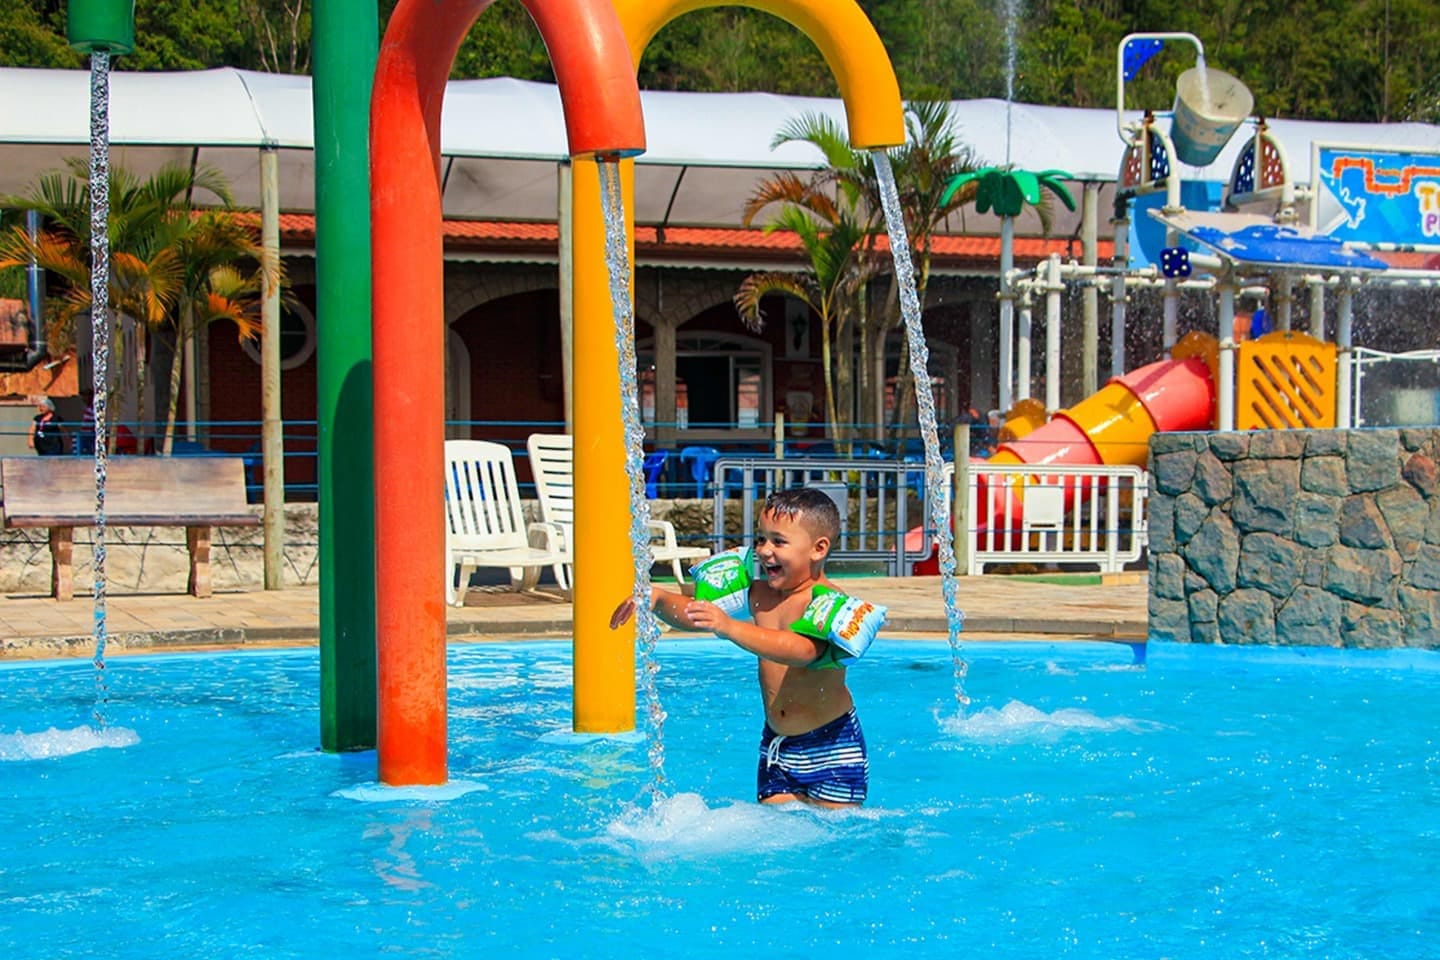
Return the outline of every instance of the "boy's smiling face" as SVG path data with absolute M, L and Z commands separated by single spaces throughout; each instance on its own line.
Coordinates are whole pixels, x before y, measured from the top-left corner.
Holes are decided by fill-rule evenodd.
M 815 536 L 797 516 L 780 516 L 765 510 L 759 518 L 755 550 L 762 573 L 770 587 L 780 592 L 786 592 L 809 585 L 818 579 L 821 564 L 828 553 L 830 543 L 826 536 Z

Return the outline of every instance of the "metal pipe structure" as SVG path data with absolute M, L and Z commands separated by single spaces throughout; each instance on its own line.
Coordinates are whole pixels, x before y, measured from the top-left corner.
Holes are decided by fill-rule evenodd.
M 283 424 L 281 400 L 281 337 L 280 292 L 278 278 L 267 271 L 262 301 L 261 355 L 262 359 L 263 549 L 263 580 L 265 590 L 279 590 L 283 584 L 285 525 Z M 261 239 L 267 265 L 279 263 L 279 183 L 278 150 L 271 145 L 260 151 L 261 195 Z
M 1046 311 L 1047 324 L 1046 339 L 1046 370 L 1045 399 L 1047 415 L 1052 415 L 1060 409 L 1061 349 L 1061 294 L 1064 288 L 1060 275 L 1060 262 L 1058 254 L 1051 254 L 1047 262 Z
M 1014 368 L 1016 401 L 1028 399 L 1032 396 L 1032 362 L 1033 310 L 1032 283 L 1027 281 L 1016 291 L 1020 301 L 1018 332 L 1016 342 Z
M 1354 426 L 1351 414 L 1352 392 L 1353 284 L 1346 282 L 1339 287 L 1337 306 L 1337 327 L 1336 342 L 1338 351 L 1337 374 L 1337 429 L 1348 429 Z
M 1003 217 L 1001 225 L 1001 260 L 999 302 L 999 408 L 1003 411 L 1009 411 L 1014 404 L 1015 364 L 1012 354 L 1014 335 L 1014 292 L 1009 278 L 1013 267 L 1013 248 L 1014 228 L 1013 217 Z
M 1223 282 L 1218 286 L 1219 302 L 1218 335 L 1219 345 L 1218 368 L 1218 405 L 1216 429 L 1222 431 L 1233 431 L 1235 422 L 1235 377 L 1236 345 L 1233 332 L 1234 326 L 1236 289 L 1233 283 Z

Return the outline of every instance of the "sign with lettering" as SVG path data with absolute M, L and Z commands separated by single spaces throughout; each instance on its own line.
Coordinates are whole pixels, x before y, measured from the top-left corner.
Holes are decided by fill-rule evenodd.
M 1318 144 L 1314 145 L 1316 198 L 1312 221 L 1320 232 L 1343 241 L 1424 249 L 1440 249 L 1440 151 L 1406 150 L 1401 151 L 1371 147 Z

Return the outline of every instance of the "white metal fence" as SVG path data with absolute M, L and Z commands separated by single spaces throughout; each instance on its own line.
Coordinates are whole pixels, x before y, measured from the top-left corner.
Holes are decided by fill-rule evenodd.
M 975 575 L 998 563 L 1021 563 L 1098 568 L 1102 572 L 1117 572 L 1140 558 L 1147 543 L 1148 477 L 1140 467 L 1001 464 L 969 463 L 965 542 L 957 552 L 964 559 L 962 572 Z M 929 558 L 935 546 L 935 522 L 923 517 L 926 479 L 923 464 L 888 460 L 783 459 L 728 457 L 715 461 L 713 477 L 713 530 L 725 541 L 753 544 L 756 511 L 771 491 L 804 484 L 823 489 L 836 503 L 843 521 L 841 536 L 831 552 L 832 559 L 879 561 L 890 576 L 910 576 L 916 563 Z M 954 485 L 954 463 L 945 463 L 946 513 Z M 910 528 L 923 526 L 926 536 L 906 539 Z
M 1418 350 L 1401 353 L 1390 353 L 1357 347 L 1351 353 L 1350 372 L 1352 377 L 1350 423 L 1357 427 L 1368 427 L 1440 424 L 1440 350 Z
M 1097 566 L 1101 572 L 1117 572 L 1140 557 L 1147 543 L 1148 478 L 1144 470 L 1135 466 L 1089 466 L 974 463 L 968 465 L 965 554 L 968 574 L 982 574 L 987 565 L 1024 562 L 1061 566 Z M 954 486 L 954 464 L 946 464 L 947 491 Z
M 872 459 L 784 459 L 723 457 L 713 464 L 713 530 L 722 539 L 753 545 L 756 509 L 772 491 L 805 484 L 822 489 L 835 501 L 842 520 L 841 535 L 829 554 L 832 560 L 877 561 L 885 565 L 887 576 L 909 576 L 915 563 L 928 557 L 932 542 L 924 537 L 907 551 L 906 534 L 911 526 L 921 526 L 922 510 L 914 507 L 906 491 L 924 503 L 924 464 Z M 725 536 L 727 518 L 738 515 L 739 521 L 733 534 Z

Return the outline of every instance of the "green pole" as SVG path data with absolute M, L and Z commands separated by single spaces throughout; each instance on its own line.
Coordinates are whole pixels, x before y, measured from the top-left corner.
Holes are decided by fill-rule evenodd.
M 317 385 L 322 749 L 329 751 L 364 750 L 376 745 L 376 595 L 374 561 L 374 503 L 369 174 L 369 115 L 372 80 L 378 53 L 378 0 L 314 0 L 312 15 L 312 56 L 315 156 L 317 315 Z

